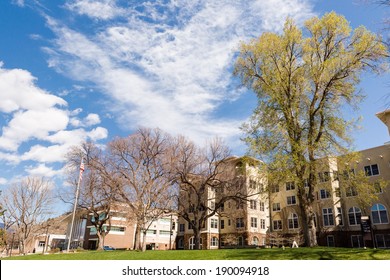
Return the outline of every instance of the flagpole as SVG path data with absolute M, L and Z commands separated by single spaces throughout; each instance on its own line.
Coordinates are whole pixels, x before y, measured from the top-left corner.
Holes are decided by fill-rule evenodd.
M 67 251 L 68 253 L 69 251 L 72 238 L 74 223 L 77 205 L 79 193 L 80 186 L 82 178 L 82 174 L 84 170 L 84 167 L 83 158 L 82 156 L 80 166 L 80 170 L 78 182 L 76 190 L 76 192 L 73 210 L 72 218 L 69 236 L 68 238 Z

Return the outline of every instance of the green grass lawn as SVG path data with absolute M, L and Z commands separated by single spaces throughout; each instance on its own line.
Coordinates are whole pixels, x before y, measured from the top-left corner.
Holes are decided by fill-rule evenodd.
M 306 248 L 287 248 L 284 250 L 280 248 L 268 249 L 232 249 L 210 250 L 183 250 L 161 251 L 148 251 L 144 252 L 130 251 L 84 251 L 72 253 L 64 253 L 43 255 L 39 254 L 6 258 L 2 260 L 390 260 L 390 250 L 374 249 L 330 248 L 326 247 Z

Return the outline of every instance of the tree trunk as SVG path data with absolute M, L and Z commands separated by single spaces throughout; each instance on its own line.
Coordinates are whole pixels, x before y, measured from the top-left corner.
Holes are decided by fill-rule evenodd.
M 146 250 L 146 232 L 147 234 L 146 230 L 143 230 L 142 233 L 142 239 L 141 246 L 140 250 L 143 252 L 147 251 Z
M 201 237 L 200 230 L 194 230 L 194 248 L 195 250 L 199 250 L 201 249 L 201 245 L 200 241 Z
M 141 230 L 138 224 L 136 226 L 135 236 L 134 243 L 134 247 L 133 245 L 134 250 L 139 250 L 140 244 L 140 236 Z
M 302 219 L 303 225 L 303 232 L 305 244 L 305 246 L 310 247 L 314 247 L 318 245 L 317 241 L 316 230 L 315 221 L 314 219 L 315 217 L 312 206 L 307 204 L 305 204 L 301 206 Z

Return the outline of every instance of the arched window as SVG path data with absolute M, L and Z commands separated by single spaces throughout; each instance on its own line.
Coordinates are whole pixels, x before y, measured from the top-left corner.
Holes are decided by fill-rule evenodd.
M 376 204 L 371 208 L 372 220 L 373 224 L 387 224 L 388 222 L 387 209 L 381 204 Z
M 218 238 L 216 237 L 212 237 L 211 240 L 211 247 L 218 247 Z
M 361 224 L 361 212 L 360 208 L 356 207 L 353 207 L 348 210 L 349 225 L 357 225 Z
M 254 235 L 252 242 L 252 244 L 258 246 L 259 242 L 259 239 L 255 236 Z
M 193 237 L 192 236 L 189 240 L 189 249 L 191 250 L 195 249 L 195 238 Z M 200 245 L 200 249 L 202 249 L 202 239 L 201 237 L 199 241 Z
M 291 229 L 297 229 L 299 227 L 298 220 L 298 215 L 295 213 L 291 213 L 288 218 L 288 228 Z

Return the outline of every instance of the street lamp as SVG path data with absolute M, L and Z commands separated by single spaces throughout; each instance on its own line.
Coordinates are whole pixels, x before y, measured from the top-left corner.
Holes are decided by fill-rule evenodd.
M 169 250 L 171 250 L 172 241 L 171 243 L 171 241 L 173 232 L 172 231 L 172 212 L 170 215 L 170 230 L 169 245 Z
M 11 247 L 10 252 L 10 256 L 12 256 L 12 252 L 14 240 L 15 232 L 13 232 L 12 237 Z
M 48 233 L 49 225 L 47 225 L 46 230 L 45 241 L 42 254 L 46 253 L 45 252 L 45 248 L 46 246 L 46 251 L 47 251 L 49 239 L 48 237 Z

